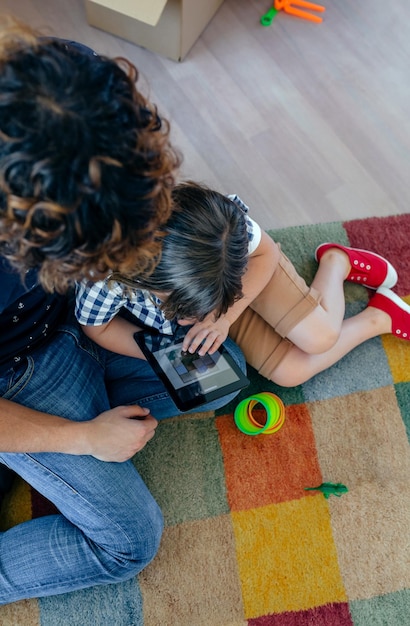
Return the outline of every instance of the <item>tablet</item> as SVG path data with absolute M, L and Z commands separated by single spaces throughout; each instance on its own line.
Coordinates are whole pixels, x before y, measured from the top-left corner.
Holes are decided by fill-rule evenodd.
M 193 354 L 182 352 L 182 345 L 184 336 L 167 336 L 140 331 L 134 334 L 134 338 L 148 361 L 166 388 L 177 407 L 182 411 L 187 411 L 246 387 L 249 381 L 226 349 L 222 345 L 215 353 L 201 356 L 196 353 Z

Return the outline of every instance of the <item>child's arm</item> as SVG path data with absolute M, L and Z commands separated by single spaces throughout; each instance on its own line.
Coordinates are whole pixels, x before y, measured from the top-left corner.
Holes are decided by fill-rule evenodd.
M 183 343 L 183 349 L 193 353 L 203 341 L 204 342 L 199 351 L 200 356 L 208 352 L 212 354 L 227 338 L 230 327 L 251 302 L 261 293 L 272 277 L 278 265 L 280 253 L 278 245 L 266 233 L 262 232 L 261 240 L 257 248 L 249 257 L 247 268 L 242 280 L 243 297 L 239 300 L 223 315 L 216 320 L 212 312 L 201 322 L 197 322 L 188 332 Z
M 82 329 L 85 334 L 97 344 L 106 349 L 116 353 L 141 359 L 146 360 L 144 356 L 133 337 L 134 333 L 141 329 L 132 323 L 118 316 L 116 316 L 107 323 L 98 326 L 88 325 L 82 325 Z
M 118 313 L 129 304 L 131 296 L 124 291 L 123 285 L 114 281 L 101 281 L 93 282 L 84 280 L 76 284 L 76 294 L 75 315 L 84 333 L 97 344 L 104 348 L 116 353 L 146 360 L 133 337 L 134 333 L 141 330 L 138 325 L 121 317 Z

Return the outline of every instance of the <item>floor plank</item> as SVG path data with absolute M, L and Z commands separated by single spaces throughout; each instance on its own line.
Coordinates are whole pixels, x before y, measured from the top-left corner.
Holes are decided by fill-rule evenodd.
M 269 0 L 226 0 L 182 63 L 172 61 L 88 25 L 82 0 L 2 0 L 2 11 L 10 12 L 46 33 L 78 40 L 109 56 L 121 55 L 130 58 L 140 70 L 142 87 L 158 105 L 160 112 L 171 120 L 173 141 L 185 157 L 180 177 L 199 180 L 225 193 L 237 192 L 251 208 L 252 214 L 265 228 L 407 213 L 410 196 L 408 178 L 410 159 L 410 83 L 408 79 L 410 56 L 410 26 L 408 0 L 396 0 L 387 7 L 373 0 L 323 0 L 326 8 L 322 25 L 279 13 L 270 27 L 262 27 L 260 18 L 270 6 Z

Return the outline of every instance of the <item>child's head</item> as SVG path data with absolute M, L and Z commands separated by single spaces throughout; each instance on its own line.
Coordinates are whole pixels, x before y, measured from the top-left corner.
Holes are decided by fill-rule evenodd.
M 0 18 L 0 251 L 24 274 L 26 268 L 40 267 L 40 279 L 46 288 L 63 290 L 72 280 L 104 278 L 112 269 L 127 274 L 145 267 L 151 258 L 157 255 L 160 247 L 154 236 L 156 229 L 165 223 L 171 212 L 171 191 L 179 158 L 170 145 L 168 123 L 159 119 L 155 107 L 136 89 L 137 69 L 124 59 L 111 60 L 58 40 L 42 37 L 10 19 Z
M 168 319 L 179 318 L 194 318 L 201 321 L 210 311 L 215 311 L 217 317 L 226 312 L 229 307 L 242 296 L 242 277 L 246 268 L 248 256 L 248 237 L 244 214 L 233 202 L 223 195 L 195 183 L 185 183 L 176 186 L 172 194 L 174 206 L 173 212 L 165 227 L 161 258 L 153 273 L 146 276 L 138 276 L 138 286 L 156 292 L 164 292 L 169 295 L 164 299 L 162 310 Z

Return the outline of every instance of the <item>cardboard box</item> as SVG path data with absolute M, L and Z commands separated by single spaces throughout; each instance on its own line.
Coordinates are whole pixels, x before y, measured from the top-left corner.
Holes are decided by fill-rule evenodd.
M 175 60 L 181 61 L 185 56 L 219 8 L 224 0 L 85 0 L 86 13 L 89 24 Z

